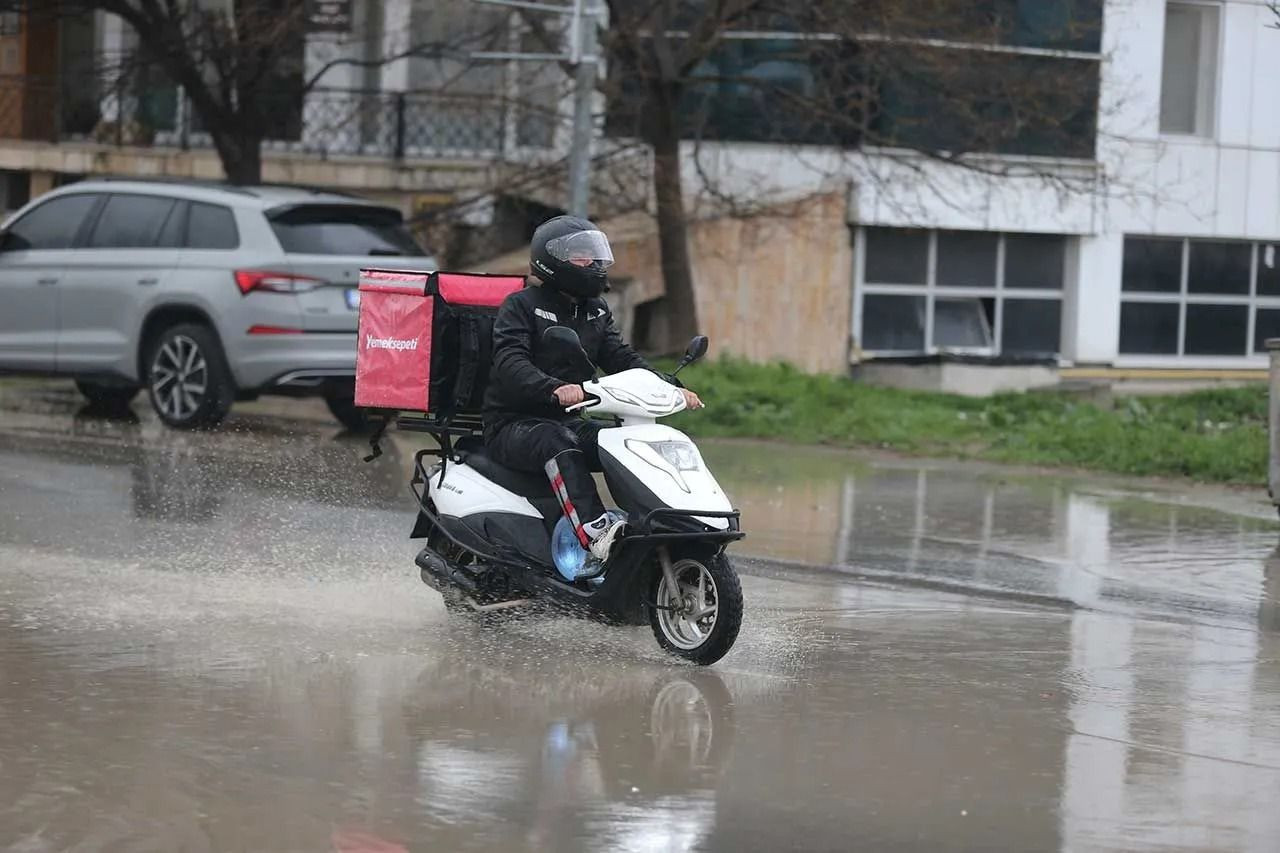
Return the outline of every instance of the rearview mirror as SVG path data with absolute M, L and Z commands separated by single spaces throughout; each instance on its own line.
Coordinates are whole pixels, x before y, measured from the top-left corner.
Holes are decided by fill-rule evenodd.
M 699 335 L 691 339 L 685 354 L 679 362 L 673 375 L 677 373 L 685 367 L 705 356 L 709 347 L 709 340 L 707 336 Z
M 594 376 L 595 368 L 582 346 L 579 336 L 573 329 L 563 326 L 551 326 L 545 330 L 542 337 L 544 342 L 555 349 L 576 370 L 590 376 Z
M 694 337 L 691 341 L 684 357 L 687 363 L 692 363 L 704 357 L 708 351 L 709 345 L 709 337 L 700 335 Z

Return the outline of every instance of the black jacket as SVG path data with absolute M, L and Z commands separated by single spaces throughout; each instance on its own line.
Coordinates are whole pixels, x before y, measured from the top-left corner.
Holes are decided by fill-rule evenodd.
M 567 415 L 554 399 L 553 390 L 565 384 L 579 384 L 592 378 L 575 369 L 542 341 L 543 332 L 554 325 L 566 326 L 576 331 L 590 360 L 607 375 L 631 368 L 648 368 L 646 361 L 622 339 L 605 300 L 597 298 L 577 302 L 547 287 L 530 285 L 506 298 L 498 310 L 493 333 L 493 355 L 484 405 L 484 420 L 487 433 L 513 420 L 531 417 L 562 418 Z

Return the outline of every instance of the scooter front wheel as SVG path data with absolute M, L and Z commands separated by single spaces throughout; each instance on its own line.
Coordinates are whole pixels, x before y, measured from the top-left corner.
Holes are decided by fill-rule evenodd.
M 669 570 L 675 584 L 669 582 L 667 571 L 657 570 L 651 590 L 653 605 L 650 609 L 650 624 L 657 642 L 669 652 L 701 665 L 709 665 L 719 660 L 732 648 L 741 627 L 743 603 L 740 581 L 728 558 L 722 553 L 708 559 L 683 558 L 675 561 Z

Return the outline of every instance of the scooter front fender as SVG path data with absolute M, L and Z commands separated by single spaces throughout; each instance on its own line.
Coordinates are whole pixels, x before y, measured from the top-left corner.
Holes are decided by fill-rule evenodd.
M 696 445 L 685 434 L 671 427 L 657 424 L 646 424 L 603 429 L 598 438 L 601 459 L 612 497 L 632 517 L 642 516 L 656 509 L 668 508 L 690 512 L 728 513 L 733 510 L 728 498 L 702 459 Z M 699 522 L 714 530 L 728 530 L 728 518 L 717 516 L 696 517 Z M 683 462 L 675 464 L 662 453 L 663 444 L 682 445 Z

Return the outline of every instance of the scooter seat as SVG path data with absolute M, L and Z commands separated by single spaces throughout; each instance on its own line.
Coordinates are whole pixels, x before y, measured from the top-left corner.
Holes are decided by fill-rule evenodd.
M 554 497 L 548 480 L 545 475 L 511 469 L 492 460 L 487 454 L 482 442 L 477 439 L 462 439 L 455 445 L 459 460 L 486 478 L 517 495 L 531 500 L 537 505 L 547 499 Z

